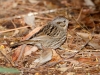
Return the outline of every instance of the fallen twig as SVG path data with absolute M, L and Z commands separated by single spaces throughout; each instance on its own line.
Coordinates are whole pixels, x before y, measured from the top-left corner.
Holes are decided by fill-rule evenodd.
M 0 34 L 3 33 L 4 33 L 16 30 L 26 28 L 31 26 L 23 26 L 25 27 L 21 27 L 13 29 L 12 29 L 1 31 L 0 30 Z
M 45 11 L 35 12 L 31 12 L 32 15 L 45 14 L 55 12 L 61 10 L 67 10 L 67 8 L 61 8 L 59 9 L 54 9 Z M 4 18 L 0 19 L 0 22 L 7 20 L 11 20 L 15 18 L 19 18 L 24 17 L 28 14 L 22 14 L 24 15 L 19 15 L 12 17 Z

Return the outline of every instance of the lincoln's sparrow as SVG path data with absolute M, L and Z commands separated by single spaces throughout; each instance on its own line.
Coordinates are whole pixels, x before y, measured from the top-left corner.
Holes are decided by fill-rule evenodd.
M 34 35 L 28 40 L 13 44 L 12 47 L 13 47 L 24 44 L 28 44 L 35 45 L 41 49 L 42 47 L 47 48 L 51 48 L 55 49 L 60 47 L 64 42 L 65 41 L 67 36 L 66 36 L 68 24 L 68 20 L 64 17 L 60 16 L 61 17 L 57 17 L 54 19 L 41 29 Z

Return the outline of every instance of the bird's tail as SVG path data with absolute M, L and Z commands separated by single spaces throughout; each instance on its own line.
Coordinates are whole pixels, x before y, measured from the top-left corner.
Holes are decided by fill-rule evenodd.
M 12 48 L 17 47 L 24 44 L 29 44 L 34 45 L 35 42 L 32 40 L 26 40 L 24 41 L 23 41 L 15 43 L 14 42 L 10 43 L 10 47 Z

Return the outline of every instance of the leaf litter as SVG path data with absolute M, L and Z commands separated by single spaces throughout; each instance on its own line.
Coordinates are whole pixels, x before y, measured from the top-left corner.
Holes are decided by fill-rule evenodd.
M 94 0 L 96 1 L 89 0 L 87 3 L 87 0 L 76 0 L 78 1 L 72 0 L 61 0 L 63 1 L 57 0 L 45 0 L 37 1 L 33 0 L 33 2 L 30 0 L 23 0 L 25 1 L 19 0 L 14 0 L 6 1 L 1 0 L 2 4 L 0 4 L 1 8 L 0 9 L 1 10 L 0 15 L 0 65 L 3 67 L 13 67 L 18 69 L 23 72 L 23 75 L 27 74 L 44 75 L 50 74 L 63 75 L 84 75 L 88 74 L 95 75 L 99 75 L 100 73 L 100 37 L 100 16 L 99 18 L 100 12 L 100 4 L 99 6 L 100 1 L 98 0 Z M 54 50 L 50 49 L 40 50 L 36 47 L 29 45 L 22 45 L 15 48 L 10 48 L 10 45 L 17 42 L 27 40 L 44 26 L 56 16 L 64 16 L 70 20 L 70 22 L 68 28 L 67 39 L 63 45 L 61 47 L 62 50 L 58 49 Z M 27 15 L 31 12 L 33 15 L 31 16 Z M 4 11 L 4 8 L 8 8 L 6 9 Z M 39 60 L 38 61 L 38 62 L 35 61 Z

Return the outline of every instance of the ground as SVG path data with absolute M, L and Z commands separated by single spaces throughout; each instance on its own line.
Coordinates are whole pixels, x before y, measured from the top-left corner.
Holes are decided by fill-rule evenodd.
M 7 75 L 9 74 L 14 75 L 18 74 L 27 75 L 76 75 L 100 75 L 100 1 L 98 0 L 87 0 L 90 1 L 84 0 L 0 0 L 0 65 L 1 69 L 0 74 L 3 75 Z M 57 49 L 55 50 L 47 48 L 40 51 L 37 47 L 33 47 L 32 45 L 22 45 L 17 47 L 11 48 L 11 44 L 20 42 L 28 39 L 37 32 L 50 21 L 57 16 L 62 16 L 66 17 L 69 21 L 68 27 L 66 35 L 67 35 L 67 39 L 61 47 L 61 49 Z M 3 71 L 2 67 L 6 67 Z M 11 69 L 12 70 L 7 71 L 7 69 Z

